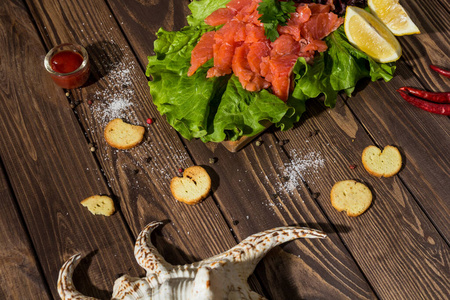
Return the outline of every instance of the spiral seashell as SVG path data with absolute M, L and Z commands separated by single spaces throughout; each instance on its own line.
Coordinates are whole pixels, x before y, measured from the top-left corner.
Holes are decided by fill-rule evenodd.
M 232 300 L 237 299 L 260 300 L 265 298 L 250 289 L 247 280 L 260 260 L 274 247 L 286 242 L 299 238 L 325 238 L 326 236 L 323 232 L 313 229 L 298 227 L 279 227 L 252 235 L 227 251 L 201 261 L 184 265 L 172 265 L 165 260 L 151 243 L 150 234 L 162 222 L 152 222 L 146 226 L 138 236 L 135 246 L 134 254 L 139 265 L 147 271 L 146 276 L 142 278 L 136 278 L 125 275 L 117 279 L 114 285 L 112 300 L 181 300 L 196 299 L 201 300 L 224 299 Z M 58 293 L 63 300 L 95 300 L 96 298 L 86 296 L 77 291 L 72 280 L 73 271 L 82 255 L 76 254 L 64 263 L 60 271 L 58 279 Z

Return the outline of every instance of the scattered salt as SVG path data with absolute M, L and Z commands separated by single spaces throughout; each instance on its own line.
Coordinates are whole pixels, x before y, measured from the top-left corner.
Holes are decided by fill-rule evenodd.
M 133 104 L 132 100 L 135 95 L 132 82 L 132 71 L 135 67 L 135 62 L 124 57 L 122 61 L 110 64 L 105 66 L 105 69 L 109 71 L 107 75 L 108 79 L 108 84 L 105 88 L 98 90 L 94 93 L 94 103 L 97 104 L 92 106 L 92 109 L 97 119 L 103 126 L 114 118 L 125 118 L 130 109 Z
M 297 188 L 299 184 L 299 181 L 304 179 L 303 176 L 305 174 L 317 173 L 319 168 L 323 168 L 325 161 L 322 157 L 320 152 L 313 151 L 303 155 L 294 149 L 289 153 L 291 157 L 290 162 L 286 163 L 283 168 L 283 182 L 279 185 L 280 191 L 284 191 L 291 192 Z

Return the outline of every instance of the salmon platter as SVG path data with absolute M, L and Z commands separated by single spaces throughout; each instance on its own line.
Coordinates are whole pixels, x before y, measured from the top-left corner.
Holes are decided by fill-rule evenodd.
M 299 120 L 306 109 L 306 100 L 324 101 L 325 107 L 334 108 L 339 93 L 352 94 L 358 81 L 363 78 L 369 78 L 373 81 L 381 79 L 388 81 L 392 78 L 395 70 L 395 62 L 382 62 L 368 55 L 349 41 L 344 28 L 346 7 L 355 6 L 365 9 L 366 0 L 310 1 L 244 0 L 200 0 L 189 3 L 190 14 L 187 18 L 187 25 L 178 31 L 168 31 L 159 28 L 154 46 L 154 55 L 148 57 L 146 75 L 150 78 L 149 85 L 152 98 L 160 113 L 166 117 L 168 123 L 186 139 L 198 138 L 205 142 L 235 141 L 244 136 L 254 136 L 265 130 L 268 124 L 273 124 L 281 130 L 288 130 Z

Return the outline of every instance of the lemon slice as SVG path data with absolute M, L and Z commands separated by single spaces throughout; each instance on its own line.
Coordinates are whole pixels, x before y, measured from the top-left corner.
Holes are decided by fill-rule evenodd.
M 372 13 L 382 21 L 391 31 L 394 35 L 398 36 L 414 34 L 419 34 L 420 32 L 418 28 L 410 18 L 404 8 L 399 4 L 399 0 L 369 0 L 368 3 L 370 9 Z
M 401 47 L 395 36 L 391 32 L 383 23 L 374 16 L 366 11 L 360 8 L 352 6 L 347 6 L 344 25 L 345 32 L 349 41 L 356 47 L 370 56 L 375 60 L 382 63 L 392 62 L 398 60 L 402 53 Z

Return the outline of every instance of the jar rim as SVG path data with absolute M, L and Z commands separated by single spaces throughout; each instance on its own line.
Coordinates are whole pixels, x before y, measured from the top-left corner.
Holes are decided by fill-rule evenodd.
M 50 74 L 63 77 L 63 76 L 67 76 L 72 75 L 84 69 L 87 65 L 89 61 L 89 57 L 86 49 L 82 46 L 77 44 L 71 43 L 63 43 L 52 48 L 46 55 L 44 61 L 44 65 L 46 69 Z M 76 52 L 80 52 L 78 53 L 83 57 L 83 61 L 79 67 L 75 70 L 67 73 L 63 73 L 57 72 L 53 70 L 50 64 L 50 59 L 54 56 L 56 52 L 62 48 L 67 47 L 67 46 L 75 48 Z M 66 50 L 69 51 L 71 50 Z

